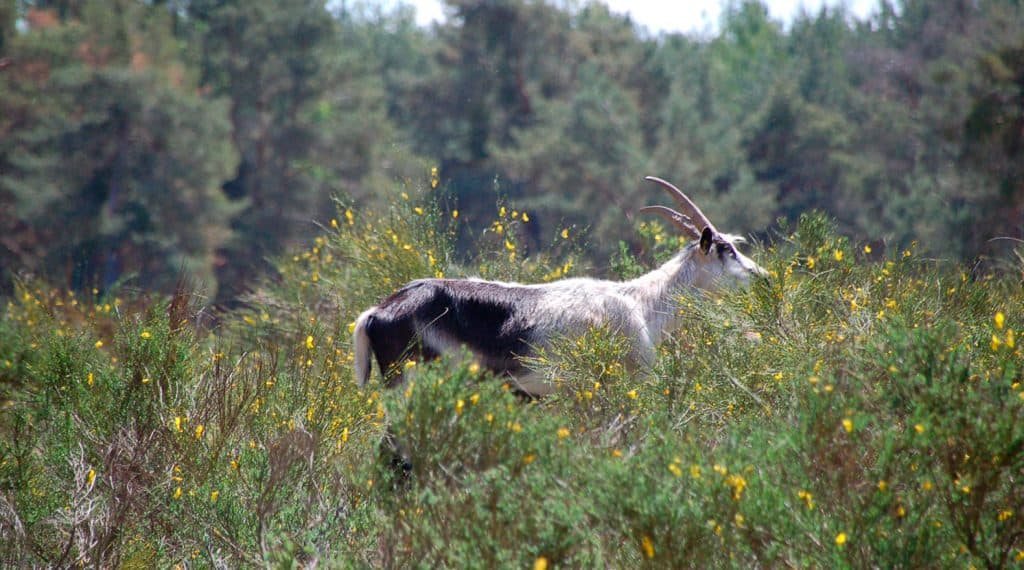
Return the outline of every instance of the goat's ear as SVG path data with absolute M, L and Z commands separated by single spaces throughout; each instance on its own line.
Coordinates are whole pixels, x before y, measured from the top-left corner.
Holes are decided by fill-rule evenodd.
M 700 238 L 699 246 L 703 254 L 707 254 L 709 251 L 713 242 L 713 230 L 709 227 L 705 227 L 702 232 Z

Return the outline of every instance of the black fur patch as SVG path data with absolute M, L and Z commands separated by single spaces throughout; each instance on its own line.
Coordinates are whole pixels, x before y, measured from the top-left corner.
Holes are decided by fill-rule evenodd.
M 401 374 L 394 367 L 401 366 L 405 359 L 416 356 L 426 359 L 438 357 L 437 353 L 421 341 L 428 328 L 485 356 L 485 364 L 496 372 L 515 372 L 522 367 L 516 357 L 529 353 L 532 328 L 526 316 L 533 312 L 541 292 L 535 289 L 481 281 L 438 279 L 426 279 L 412 282 L 380 303 L 365 326 L 382 373 L 389 383 Z
M 716 240 L 715 243 L 717 255 L 719 259 L 724 260 L 724 256 L 727 255 L 735 259 L 737 258 L 735 247 L 727 241 L 721 240 Z

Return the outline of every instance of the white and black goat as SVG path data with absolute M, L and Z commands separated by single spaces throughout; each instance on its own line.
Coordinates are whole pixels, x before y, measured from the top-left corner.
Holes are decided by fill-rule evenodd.
M 662 215 L 693 241 L 660 267 L 631 281 L 619 282 L 586 278 L 572 278 L 544 284 L 524 284 L 468 279 L 424 279 L 411 282 L 359 316 L 354 329 L 355 372 L 357 384 L 364 387 L 371 374 L 371 355 L 375 355 L 387 387 L 403 383 L 403 364 L 411 357 L 430 359 L 465 346 L 482 365 L 499 374 L 507 375 L 517 389 L 531 396 L 543 396 L 555 388 L 525 368 L 520 358 L 533 356 L 556 338 L 582 334 L 592 327 L 608 325 L 631 342 L 626 364 L 630 369 L 648 369 L 654 362 L 656 345 L 678 325 L 677 296 L 688 288 L 710 290 L 727 283 L 746 284 L 752 276 L 763 276 L 766 271 L 736 249 L 742 238 L 718 232 L 697 206 L 675 186 L 657 177 L 646 177 L 668 191 L 682 212 L 663 206 L 648 206 L 639 211 Z

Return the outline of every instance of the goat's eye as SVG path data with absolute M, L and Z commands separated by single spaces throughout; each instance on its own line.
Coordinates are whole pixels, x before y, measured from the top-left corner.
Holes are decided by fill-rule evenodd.
M 734 259 L 738 257 L 735 248 L 728 244 L 721 243 L 716 245 L 716 253 L 720 259 L 724 258 L 724 255 L 727 254 Z

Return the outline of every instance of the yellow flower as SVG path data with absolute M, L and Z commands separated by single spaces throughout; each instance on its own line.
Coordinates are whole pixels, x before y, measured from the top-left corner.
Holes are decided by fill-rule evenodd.
M 1015 348 L 1015 333 L 1012 329 L 1007 331 L 1005 345 L 1006 343 L 1007 348 L 1011 350 Z
M 463 411 L 465 404 L 464 400 L 460 399 L 456 401 L 455 409 L 456 415 L 460 415 Z
M 338 229 L 339 226 L 337 220 L 338 219 L 332 218 L 330 222 L 331 227 L 334 229 Z
M 547 570 L 548 566 L 548 561 L 545 557 L 541 556 L 536 559 L 533 566 L 533 570 Z
M 836 249 L 833 254 L 836 261 L 841 261 L 843 260 L 844 254 L 842 250 L 838 249 Z
M 846 543 L 848 538 L 846 532 L 841 532 L 835 536 L 835 541 L 836 545 L 842 547 Z
M 870 245 L 865 245 L 863 248 L 863 250 L 865 254 L 870 254 L 872 251 L 872 247 L 871 249 Z
M 529 222 L 529 217 L 527 213 L 523 211 L 522 216 L 522 220 L 525 224 L 525 222 Z
M 809 511 L 814 509 L 813 497 L 811 493 L 805 490 L 798 491 L 798 498 L 804 501 Z
M 182 431 L 182 427 L 183 419 L 181 416 L 176 416 L 174 420 L 175 429 L 178 433 Z
M 422 216 L 424 213 L 424 211 L 422 207 L 417 207 L 419 206 L 413 208 L 414 211 L 417 215 Z
M 638 396 L 637 391 L 634 389 L 627 393 L 627 396 L 631 399 L 635 400 Z
M 562 239 L 568 239 L 569 235 L 568 229 L 567 228 L 562 230 L 560 236 L 561 234 Z
M 309 350 L 313 350 L 315 345 L 314 344 L 314 336 L 310 335 L 306 337 L 305 345 L 308 351 Z
M 642 536 L 641 546 L 645 556 L 649 559 L 653 559 L 655 555 L 655 551 L 652 539 L 647 535 Z
M 182 495 L 182 489 L 180 486 L 175 489 L 175 491 L 173 495 L 173 499 L 177 500 L 178 498 L 179 500 Z
M 204 425 L 200 424 L 196 426 L 195 431 L 195 438 L 197 439 L 201 439 L 203 435 L 204 431 Z
M 211 502 L 217 502 L 217 501 L 219 497 L 219 491 L 217 490 L 213 490 L 212 492 L 211 490 L 210 498 Z
M 87 384 L 88 386 L 92 386 L 94 382 L 94 374 L 90 371 L 87 375 Z
M 1005 315 L 999 310 L 994 317 L 995 327 L 998 329 L 1002 329 L 1004 325 L 1005 319 Z
M 557 430 L 557 436 L 561 439 L 569 437 L 571 433 L 569 429 L 564 427 L 562 427 Z
M 515 251 L 516 247 L 516 246 L 507 239 L 505 241 L 505 246 L 507 250 L 511 251 Z
M 920 434 L 925 433 L 926 429 L 924 425 L 919 423 L 920 424 L 915 424 L 914 428 L 916 433 Z
M 527 465 L 531 464 L 536 458 L 535 454 L 526 454 L 523 458 L 523 462 L 526 466 Z
M 924 481 L 921 486 L 924 491 L 930 491 L 933 489 L 933 485 L 931 481 Z
M 843 428 L 847 433 L 851 433 L 853 431 L 854 425 L 852 420 L 848 418 L 844 418 L 842 421 Z
M 503 206 L 501 206 L 499 212 L 499 217 L 504 218 L 506 215 L 506 208 Z
M 471 395 L 470 400 L 471 404 L 477 404 L 480 398 L 480 397 L 479 393 L 473 393 L 475 394 Z
M 348 224 L 349 225 L 353 225 L 354 223 L 354 213 L 350 210 L 346 210 L 345 213 L 345 217 Z
M 691 478 L 696 479 L 701 479 L 701 469 L 699 465 L 693 464 L 690 468 L 690 474 Z
M 150 339 L 152 335 L 149 331 L 142 331 L 140 335 L 141 339 Z
M 887 489 L 888 485 L 886 481 L 884 480 L 879 480 L 877 486 L 880 492 L 885 492 Z
M 97 340 L 94 345 L 96 349 L 102 348 L 104 344 L 102 340 Z
M 816 265 L 816 261 L 814 257 L 808 256 L 806 263 L 808 269 L 814 269 L 815 265 Z
M 741 476 L 736 474 L 730 474 L 726 479 L 726 484 L 733 488 L 733 499 L 739 501 L 742 497 L 743 492 L 748 482 Z
M 87 485 L 92 485 L 94 481 L 96 476 L 96 472 L 95 469 L 90 469 L 87 475 L 86 481 Z
M 682 471 L 678 464 L 673 462 L 668 465 L 668 469 L 674 476 L 678 478 L 682 476 Z
M 459 211 L 456 209 L 452 211 L 452 217 L 453 219 L 457 219 L 459 216 Z

